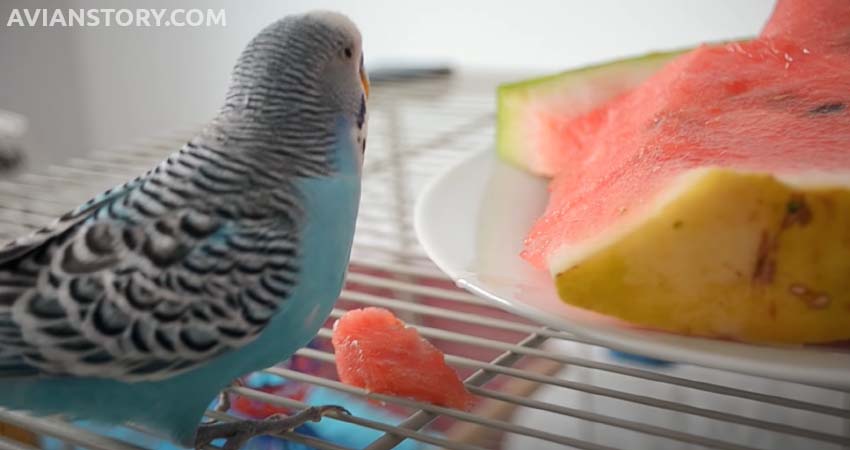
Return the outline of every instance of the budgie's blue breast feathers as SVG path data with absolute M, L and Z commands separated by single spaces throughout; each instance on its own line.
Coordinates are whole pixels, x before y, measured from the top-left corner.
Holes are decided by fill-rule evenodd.
M 225 153 L 197 138 L 152 171 L 83 205 L 45 229 L 0 249 L 0 377 L 31 375 L 68 375 L 107 377 L 127 381 L 160 379 L 179 373 L 253 340 L 287 297 L 298 276 L 297 256 L 301 214 L 298 192 L 250 158 L 237 152 Z

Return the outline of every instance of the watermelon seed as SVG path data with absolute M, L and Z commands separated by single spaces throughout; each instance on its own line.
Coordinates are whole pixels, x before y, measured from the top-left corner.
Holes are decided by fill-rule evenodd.
M 846 104 L 839 102 L 833 102 L 821 105 L 809 111 L 812 114 L 827 114 L 834 113 L 842 111 L 846 109 Z
M 828 306 L 831 301 L 830 297 L 826 294 L 810 290 L 808 287 L 800 283 L 792 283 L 789 287 L 789 292 L 804 301 L 811 309 L 822 309 Z
M 787 205 L 787 211 L 789 214 L 793 214 L 797 212 L 801 207 L 802 206 L 798 203 L 792 200 Z
M 799 296 L 804 295 L 808 292 L 808 288 L 804 285 L 797 283 L 792 283 L 789 287 L 789 292 L 795 295 Z
M 812 219 L 812 213 L 805 200 L 804 196 L 798 194 L 794 194 L 787 203 L 786 210 L 787 212 L 782 224 L 782 230 L 786 229 L 796 224 L 803 226 L 807 225 Z
M 828 306 L 830 302 L 830 298 L 826 294 L 820 295 L 813 299 L 809 304 L 811 307 L 819 309 L 824 308 Z

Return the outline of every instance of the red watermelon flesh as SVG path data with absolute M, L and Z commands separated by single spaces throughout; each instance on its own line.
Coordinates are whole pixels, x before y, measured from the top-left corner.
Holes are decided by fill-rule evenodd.
M 549 205 L 528 236 L 523 256 L 535 265 L 555 272 L 575 261 L 577 249 L 611 225 L 637 220 L 688 171 L 705 167 L 725 167 L 743 171 L 769 172 L 781 179 L 792 181 L 804 174 L 823 174 L 816 176 L 827 180 L 831 174 L 847 174 L 850 167 L 850 23 L 850 1 L 782 0 L 760 37 L 750 42 L 703 46 L 677 58 L 640 86 L 576 118 L 553 118 L 552 138 L 564 156 L 550 189 Z
M 410 398 L 442 406 L 465 410 L 471 406 L 473 399 L 454 370 L 445 363 L 443 353 L 419 335 L 416 330 L 407 326 L 386 309 L 373 307 L 347 311 L 334 325 L 332 338 L 338 374 L 343 383 L 363 388 L 370 392 Z
M 842 0 L 780 0 L 776 6 L 771 18 L 762 31 L 761 38 L 790 40 L 798 45 L 804 45 L 811 50 L 823 48 L 835 50 L 846 53 L 850 40 L 850 29 L 848 29 L 847 2 Z

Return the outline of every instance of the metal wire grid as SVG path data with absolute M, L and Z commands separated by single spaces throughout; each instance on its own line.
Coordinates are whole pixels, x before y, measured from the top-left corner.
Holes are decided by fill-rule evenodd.
M 370 133 L 361 210 L 347 285 L 331 317 L 337 318 L 348 308 L 369 305 L 388 307 L 447 352 L 446 361 L 466 376 L 465 385 L 480 401 L 470 413 L 373 393 L 341 384 L 336 379 L 275 367 L 267 372 L 355 396 L 381 401 L 399 408 L 406 417 L 398 427 L 356 416 L 340 419 L 383 432 L 367 449 L 388 449 L 404 441 L 442 448 L 463 450 L 502 448 L 658 449 L 696 448 L 747 449 L 789 448 L 850 449 L 850 393 L 827 388 L 789 383 L 696 367 L 679 365 L 657 368 L 625 364 L 611 359 L 604 349 L 571 334 L 541 327 L 503 312 L 457 288 L 429 262 L 417 244 L 411 225 L 411 209 L 418 191 L 430 177 L 474 151 L 492 147 L 493 123 L 492 80 L 469 77 L 408 82 L 384 82 L 375 89 L 370 112 Z M 138 174 L 178 147 L 193 131 L 185 130 L 123 148 L 98 152 L 10 180 L 0 180 L 0 240 L 14 237 L 41 225 L 94 194 Z M 88 449 L 141 449 L 133 443 L 111 439 L 75 427 L 57 418 L 33 418 L 18 412 L 0 410 L 0 421 Z M 244 387 L 234 387 L 233 394 L 288 408 L 304 408 L 301 402 Z M 343 445 L 292 432 L 280 437 L 321 449 L 345 449 Z M 297 355 L 332 366 L 334 359 L 332 352 L 305 347 Z M 35 448 L 0 438 L 0 450 Z M 210 410 L 208 417 L 232 421 L 232 417 Z M 331 330 L 324 327 L 316 339 L 329 339 Z

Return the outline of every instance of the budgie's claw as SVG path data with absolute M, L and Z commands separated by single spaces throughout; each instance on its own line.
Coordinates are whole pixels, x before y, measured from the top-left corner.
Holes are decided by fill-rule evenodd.
M 218 394 L 217 403 L 214 409 L 215 411 L 225 413 L 231 409 L 231 403 L 229 393 L 225 391 L 223 391 Z
M 231 406 L 231 402 L 229 392 L 226 390 L 224 390 L 219 393 L 218 397 L 218 401 L 214 411 L 225 413 L 230 410 Z M 231 383 L 230 387 L 244 387 L 245 383 L 241 379 L 237 378 Z
M 309 421 L 318 422 L 325 416 L 332 417 L 338 417 L 351 415 L 349 411 L 339 406 L 332 405 L 316 406 L 307 408 L 291 416 L 276 414 L 269 417 L 264 420 L 248 420 L 202 425 L 196 430 L 195 449 L 201 449 L 210 444 L 214 440 L 223 438 L 227 440 L 222 450 L 238 450 L 250 439 L 257 436 L 287 432 L 296 428 Z

